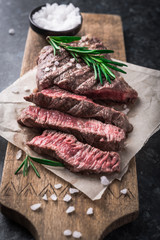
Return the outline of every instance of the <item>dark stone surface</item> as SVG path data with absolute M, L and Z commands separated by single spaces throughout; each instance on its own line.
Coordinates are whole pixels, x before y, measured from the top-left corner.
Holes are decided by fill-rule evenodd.
M 73 2 L 76 6 L 80 7 L 81 11 L 87 12 L 100 13 L 117 14 L 122 17 L 124 32 L 127 60 L 132 63 L 155 69 L 160 69 L 160 63 L 159 49 L 160 41 L 160 0 L 125 0 L 127 1 L 117 0 L 108 1 L 102 0 L 79 0 L 65 1 L 58 1 L 58 3 L 66 3 Z M 142 240 L 156 240 L 160 239 L 160 217 L 159 213 L 160 195 L 160 131 L 154 135 L 136 156 L 139 188 L 140 213 L 137 220 L 118 229 L 108 235 L 105 239 L 112 240 L 131 240 L 135 239 Z M 0 91 L 4 89 L 17 79 L 19 76 L 24 49 L 28 28 L 28 14 L 33 8 L 46 2 L 41 0 L 22 0 L 0 0 L 0 86 Z M 8 239 L 17 240 L 22 240 L 33 239 L 29 232 L 15 223 L 7 219 L 0 213 L 0 240 Z M 5 153 L 7 143 L 4 139 L 0 138 L 0 180 L 2 172 Z M 15 28 L 15 33 L 14 37 L 8 34 L 9 28 Z

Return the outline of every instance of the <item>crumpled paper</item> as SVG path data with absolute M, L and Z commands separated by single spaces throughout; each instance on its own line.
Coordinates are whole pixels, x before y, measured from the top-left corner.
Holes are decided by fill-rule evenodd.
M 128 73 L 124 77 L 127 82 L 138 92 L 139 98 L 136 103 L 129 108 L 129 112 L 128 114 L 129 120 L 133 125 L 134 129 L 129 135 L 126 141 L 126 148 L 120 153 L 121 157 L 121 172 L 108 175 L 109 185 L 115 178 L 120 180 L 128 169 L 128 165 L 133 156 L 138 152 L 147 141 L 151 135 L 159 129 L 160 125 L 160 71 L 150 69 L 127 63 L 128 67 L 123 69 Z M 10 86 L 0 93 L 0 135 L 13 144 L 32 156 L 39 156 L 26 145 L 26 141 L 30 140 L 38 133 L 34 130 L 20 126 L 17 122 L 17 118 L 20 113 L 21 109 L 27 107 L 30 103 L 24 101 L 23 97 L 31 93 L 31 92 L 36 86 L 36 82 L 35 78 L 36 74 L 36 67 L 34 69 L 28 72 L 16 81 Z M 59 168 L 42 165 L 58 176 L 69 182 L 89 197 L 90 199 L 95 200 L 100 199 L 106 188 L 100 183 L 100 176 L 75 174 L 64 168 Z M 24 87 L 30 87 L 30 92 L 25 92 Z

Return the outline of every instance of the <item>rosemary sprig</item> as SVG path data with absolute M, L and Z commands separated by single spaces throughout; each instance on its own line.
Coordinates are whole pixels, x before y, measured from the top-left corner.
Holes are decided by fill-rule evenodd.
M 106 59 L 104 55 L 101 54 L 112 53 L 115 51 L 106 49 L 102 50 L 90 50 L 86 47 L 74 47 L 67 44 L 81 39 L 81 37 L 69 36 L 48 36 L 47 39 L 53 48 L 55 56 L 58 51 L 59 53 L 60 48 L 63 48 L 69 52 L 76 60 L 78 63 L 78 57 L 82 59 L 88 66 L 93 68 L 94 69 L 95 79 L 99 78 L 100 83 L 103 85 L 103 80 L 102 76 L 104 76 L 107 82 L 108 81 L 111 85 L 111 80 L 115 80 L 115 76 L 113 73 L 110 69 L 124 73 L 126 73 L 125 71 L 121 69 L 116 67 L 116 65 L 122 67 L 128 65 L 119 62 L 110 60 L 111 59 Z
M 46 159 L 36 158 L 29 155 L 26 155 L 26 157 L 23 162 L 22 162 L 18 168 L 15 172 L 16 175 L 20 170 L 23 166 L 23 176 L 27 176 L 28 174 L 28 170 L 30 165 L 32 167 L 38 178 L 39 177 L 40 179 L 40 175 L 37 169 L 33 163 L 30 159 L 31 159 L 36 162 L 42 164 L 46 165 L 63 167 L 65 166 L 61 163 L 57 161 L 54 161 Z

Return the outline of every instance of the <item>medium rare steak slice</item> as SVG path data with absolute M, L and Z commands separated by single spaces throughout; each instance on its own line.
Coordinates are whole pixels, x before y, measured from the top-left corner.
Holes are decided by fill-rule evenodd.
M 85 95 L 93 99 L 102 99 L 115 101 L 120 102 L 133 102 L 137 97 L 137 92 L 128 85 L 120 74 L 116 71 L 112 70 L 116 77 L 112 83 L 110 84 L 103 78 L 104 85 L 101 85 L 95 78 L 93 69 L 89 67 L 80 59 L 78 64 L 65 49 L 60 49 L 60 53 L 54 56 L 52 46 L 45 46 L 41 51 L 38 61 L 37 76 L 37 85 L 39 90 L 51 87 L 54 85 L 56 85 L 63 89 L 65 89 L 80 95 Z M 95 38 L 87 39 L 89 38 L 82 37 L 81 41 L 71 44 L 77 46 L 86 46 L 90 49 L 105 49 L 105 48 L 102 42 Z M 110 56 L 107 53 L 106 57 L 110 60 Z
M 43 108 L 51 109 L 55 109 L 69 114 L 73 116 L 79 117 L 90 118 L 94 118 L 98 120 L 102 121 L 106 123 L 110 123 L 121 128 L 126 132 L 130 132 L 132 130 L 132 126 L 129 122 L 125 114 L 115 110 L 113 108 L 105 107 L 101 105 L 95 103 L 91 100 L 84 96 L 76 95 L 74 94 L 54 86 L 53 88 L 47 89 L 42 90 L 41 92 L 33 93 L 29 96 L 24 97 L 25 100 L 32 102 L 39 106 Z
M 41 136 L 35 136 L 32 140 L 26 144 L 36 152 L 40 154 L 46 154 L 56 159 L 65 164 L 67 168 L 74 172 L 100 173 L 105 173 L 120 172 L 120 157 L 118 153 L 114 152 L 104 152 L 87 144 L 84 144 L 80 142 L 72 135 L 54 131 L 50 130 L 45 130 Z
M 58 130 L 64 132 L 70 133 L 76 136 L 79 141 L 83 141 L 91 145 L 104 150 L 109 150 L 117 151 L 122 148 L 124 144 L 125 136 L 124 130 L 117 127 L 109 124 L 105 124 L 99 121 L 95 120 L 85 119 L 81 118 L 77 118 L 67 114 L 54 110 L 48 110 L 41 108 L 33 106 L 29 106 L 29 107 L 23 110 L 18 122 L 28 127 L 33 127 L 45 129 L 51 129 Z

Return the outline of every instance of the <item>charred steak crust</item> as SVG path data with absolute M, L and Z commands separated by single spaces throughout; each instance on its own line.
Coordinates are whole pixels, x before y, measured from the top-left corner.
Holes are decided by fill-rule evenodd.
M 74 94 L 59 88 L 59 87 L 54 86 L 54 87 L 47 89 L 42 90 L 41 92 L 33 93 L 31 95 L 24 97 L 24 99 L 30 102 L 32 102 L 39 106 L 43 108 L 51 109 L 55 109 L 69 114 L 73 116 L 87 118 L 94 118 L 103 122 L 107 123 L 112 124 L 121 128 L 126 132 L 131 132 L 132 130 L 132 126 L 129 122 L 127 117 L 125 114 L 115 110 L 112 108 L 106 107 L 95 103 L 87 97 Z
M 20 117 L 19 116 L 18 122 L 28 127 L 33 127 L 45 129 L 51 129 L 58 130 L 63 132 L 70 133 L 77 137 L 78 140 L 89 144 L 103 150 L 114 151 L 118 151 L 124 146 L 125 134 L 124 130 L 110 124 L 105 124 L 99 121 L 90 119 L 77 118 L 67 114 L 60 112 L 56 110 L 48 110 L 34 106 L 30 106 L 23 110 Z
M 46 154 L 64 163 L 68 169 L 69 169 L 73 172 L 101 173 L 105 173 L 120 172 L 120 157 L 118 153 L 114 152 L 104 152 L 87 144 L 84 144 L 80 142 L 72 135 L 54 131 L 50 130 L 45 130 L 41 136 L 35 136 L 32 140 L 26 144 L 36 152 L 40 154 Z
M 54 56 L 52 46 L 45 46 L 41 51 L 40 55 L 38 59 L 37 76 L 36 75 L 38 89 L 40 90 L 51 87 L 54 85 L 56 85 L 63 89 L 76 93 L 76 94 L 85 95 L 93 99 L 101 99 L 110 100 L 118 102 L 134 102 L 137 98 L 137 92 L 128 85 L 123 78 L 119 73 L 113 70 L 116 77 L 114 81 L 110 84 L 103 78 L 104 86 L 97 82 L 94 76 L 94 72 L 92 68 L 88 67 L 80 58 L 79 63 L 81 67 L 77 67 L 77 61 L 72 61 L 71 56 L 68 52 L 63 49 L 60 49 L 59 55 Z M 105 49 L 103 43 L 96 38 L 91 38 L 83 37 L 80 41 L 72 44 L 77 46 L 86 46 L 90 49 Z M 46 73 L 45 69 L 48 66 L 50 70 Z M 106 58 L 111 58 L 107 53 Z M 55 62 L 57 62 L 60 64 L 55 66 Z

